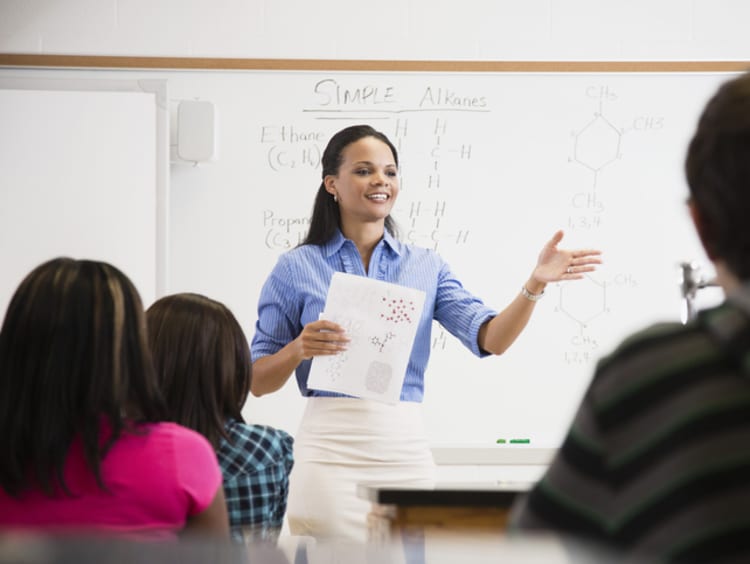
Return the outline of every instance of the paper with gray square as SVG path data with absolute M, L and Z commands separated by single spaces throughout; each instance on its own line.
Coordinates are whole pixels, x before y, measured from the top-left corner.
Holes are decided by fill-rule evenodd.
M 418 325 L 422 314 L 425 298 L 423 291 L 369 278 L 337 272 L 333 276 L 328 292 L 325 308 L 319 318 L 333 321 L 344 327 L 350 340 L 346 351 L 332 356 L 316 356 L 313 360 L 308 381 L 308 388 L 335 392 L 390 403 L 398 403 Z

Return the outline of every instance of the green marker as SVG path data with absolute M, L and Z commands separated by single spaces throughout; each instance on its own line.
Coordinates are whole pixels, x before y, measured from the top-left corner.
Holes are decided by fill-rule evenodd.
M 498 444 L 505 444 L 506 442 L 506 440 L 501 438 L 499 439 L 497 439 L 496 442 Z
M 530 443 L 530 439 L 511 439 L 509 442 L 512 444 L 528 444 Z

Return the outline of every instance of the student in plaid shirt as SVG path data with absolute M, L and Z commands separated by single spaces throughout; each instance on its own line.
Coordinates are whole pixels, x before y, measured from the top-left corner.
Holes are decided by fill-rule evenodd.
M 219 302 L 198 294 L 184 293 L 164 297 L 154 303 L 147 311 L 148 332 L 155 364 L 172 420 L 203 434 L 214 447 L 223 475 L 223 482 L 232 535 L 235 541 L 268 540 L 275 542 L 282 525 L 287 503 L 289 476 L 293 463 L 293 438 L 285 432 L 271 426 L 245 424 L 241 411 L 249 393 L 252 369 L 248 342 L 237 320 L 228 308 Z
M 217 453 L 223 476 L 225 495 L 233 538 L 240 540 L 241 535 L 246 540 L 271 540 L 275 542 L 282 525 L 286 509 L 288 490 L 288 479 L 293 463 L 292 450 L 293 438 L 284 431 L 267 426 L 251 425 L 229 418 L 225 427 L 230 440 L 222 439 Z

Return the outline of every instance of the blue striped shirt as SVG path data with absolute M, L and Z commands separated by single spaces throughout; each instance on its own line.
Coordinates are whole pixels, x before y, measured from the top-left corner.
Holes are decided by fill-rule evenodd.
M 387 233 L 374 249 L 367 273 L 355 244 L 339 232 L 325 245 L 306 245 L 298 247 L 282 255 L 262 288 L 259 300 L 256 330 L 252 343 L 252 356 L 254 360 L 275 353 L 298 336 L 306 324 L 317 320 L 324 308 L 327 292 L 333 273 L 338 272 L 364 276 L 424 291 L 426 298 L 400 397 L 402 401 L 422 401 L 424 393 L 424 376 L 430 353 L 432 319 L 437 321 L 477 356 L 487 356 L 477 345 L 477 334 L 482 324 L 494 316 L 496 312 L 466 290 L 451 272 L 446 262 L 434 251 L 402 243 Z M 311 360 L 305 360 L 296 368 L 296 377 L 302 396 L 341 396 L 335 393 L 309 389 L 307 383 Z

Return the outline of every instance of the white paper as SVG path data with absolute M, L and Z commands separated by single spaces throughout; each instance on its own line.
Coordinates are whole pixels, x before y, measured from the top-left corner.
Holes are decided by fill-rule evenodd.
M 422 291 L 364 277 L 337 272 L 333 275 L 324 310 L 320 317 L 335 322 L 344 327 L 350 340 L 346 351 L 335 355 L 314 357 L 308 381 L 309 388 L 336 392 L 358 397 L 392 403 L 398 403 L 426 295 Z

